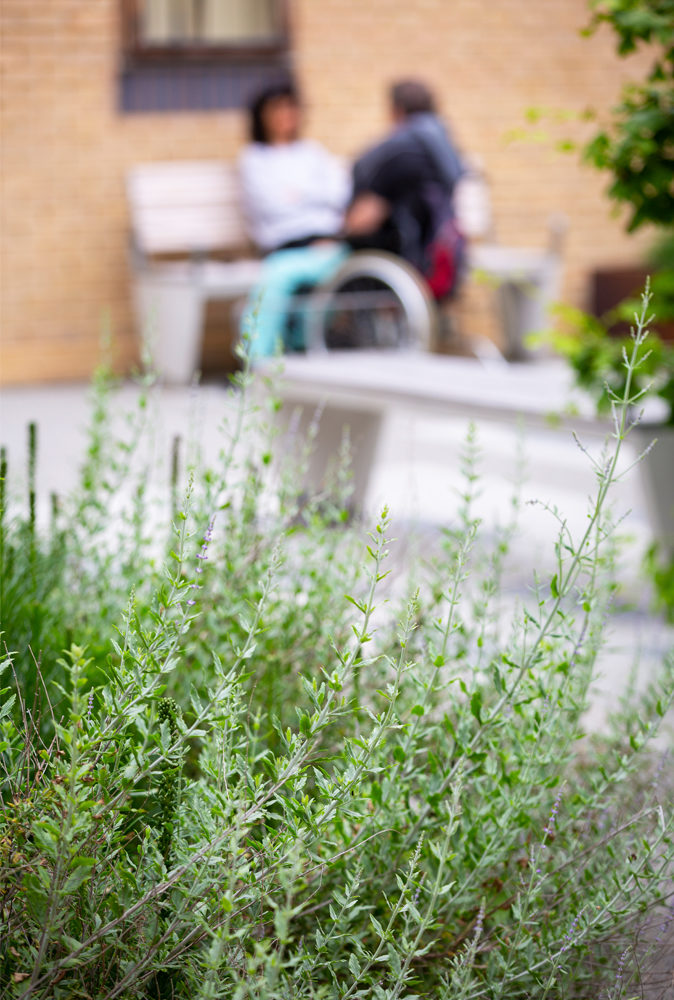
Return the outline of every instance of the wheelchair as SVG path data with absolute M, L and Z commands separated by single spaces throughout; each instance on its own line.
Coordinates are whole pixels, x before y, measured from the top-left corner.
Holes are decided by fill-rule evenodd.
M 304 340 L 304 348 L 309 352 L 336 350 L 367 349 L 410 349 L 429 350 L 437 341 L 441 325 L 440 310 L 423 278 L 416 269 L 400 258 L 385 251 L 357 250 L 349 256 L 330 280 L 311 289 L 300 289 L 295 297 L 289 318 L 289 342 Z M 297 326 L 302 326 L 302 336 L 297 336 Z

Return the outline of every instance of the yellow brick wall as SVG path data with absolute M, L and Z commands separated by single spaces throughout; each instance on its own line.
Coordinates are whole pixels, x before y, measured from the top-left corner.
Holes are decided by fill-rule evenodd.
M 245 118 L 241 112 L 120 115 L 117 109 L 119 28 L 117 0 L 1 0 L 0 13 L 2 76 L 2 206 L 0 255 L 2 344 L 1 377 L 6 382 L 87 376 L 98 359 L 100 330 L 106 316 L 112 325 L 118 366 L 127 368 L 138 354 L 130 311 L 126 251 L 127 220 L 123 186 L 125 170 L 136 161 L 181 158 L 234 157 L 245 137 Z M 586 0 L 397 0 L 297 0 L 291 5 L 297 74 L 308 103 L 307 131 L 341 154 L 353 155 L 386 127 L 385 84 L 404 74 L 422 75 L 433 85 L 462 149 L 481 155 L 491 180 L 496 228 L 500 241 L 523 245 L 544 241 L 548 215 L 561 210 L 571 219 L 566 248 L 565 297 L 582 304 L 588 270 L 597 265 L 636 259 L 646 237 L 628 238 L 601 193 L 607 181 L 553 148 L 556 138 L 588 135 L 588 126 L 572 122 L 548 126 L 551 138 L 541 142 L 506 141 L 507 132 L 522 125 L 524 109 L 532 105 L 577 112 L 589 105 L 605 109 L 617 96 L 621 80 L 640 74 L 645 57 L 617 60 L 608 33 L 586 41 L 577 33 L 586 21 Z M 486 291 L 473 288 L 468 292 L 463 321 L 483 331 L 489 327 Z

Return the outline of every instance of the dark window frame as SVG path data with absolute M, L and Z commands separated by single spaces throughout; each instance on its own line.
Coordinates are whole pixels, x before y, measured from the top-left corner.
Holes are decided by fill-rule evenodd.
M 184 44 L 150 45 L 142 42 L 139 33 L 139 0 L 121 0 L 121 29 L 124 64 L 126 69 L 154 66 L 171 67 L 220 64 L 239 65 L 253 62 L 258 64 L 268 59 L 272 63 L 276 63 L 290 51 L 290 33 L 288 0 L 275 0 L 278 10 L 279 33 L 273 37 L 223 45 Z

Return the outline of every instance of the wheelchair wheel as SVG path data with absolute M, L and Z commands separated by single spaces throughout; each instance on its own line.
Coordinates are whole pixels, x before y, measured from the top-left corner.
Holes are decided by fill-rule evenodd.
M 350 256 L 331 280 L 315 290 L 308 300 L 308 345 L 315 350 L 429 348 L 437 333 L 438 311 L 425 282 L 412 267 L 393 255 L 377 251 L 359 251 Z

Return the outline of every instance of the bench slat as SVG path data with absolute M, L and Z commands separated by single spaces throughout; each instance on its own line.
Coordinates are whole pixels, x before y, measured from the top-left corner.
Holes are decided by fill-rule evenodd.
M 236 165 L 218 161 L 186 161 L 170 162 L 139 164 L 131 168 L 128 173 L 128 193 L 131 200 L 139 199 L 146 202 L 156 202 L 175 197 L 191 199 L 201 194 L 209 198 L 212 192 L 230 193 L 237 190 L 238 184 Z
M 138 208 L 135 213 L 134 230 L 139 247 L 145 254 L 204 251 L 245 247 L 248 241 L 243 222 L 228 211 L 226 205 L 203 205 Z
M 127 191 L 131 214 L 131 222 L 138 248 L 145 254 L 175 252 L 206 251 L 238 248 L 246 245 L 248 240 L 241 206 L 237 172 L 234 165 L 216 161 L 188 161 L 137 165 L 127 175 Z

